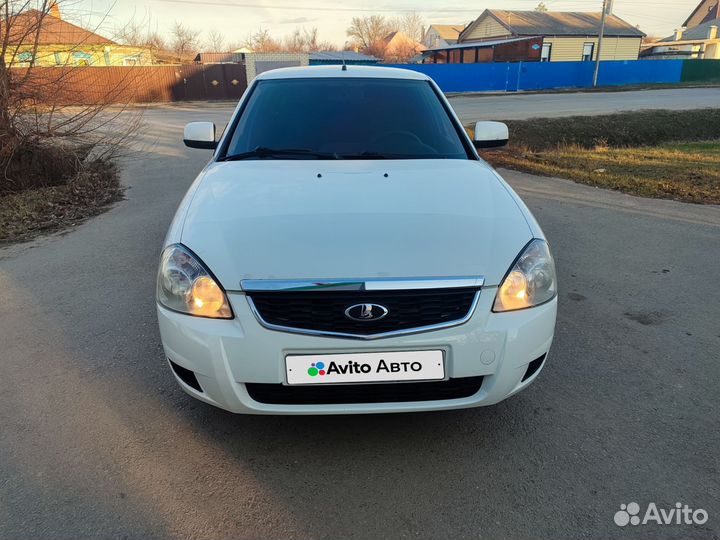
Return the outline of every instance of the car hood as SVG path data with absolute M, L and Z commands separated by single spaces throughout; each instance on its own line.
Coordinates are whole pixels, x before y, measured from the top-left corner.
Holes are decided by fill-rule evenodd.
M 484 162 L 464 160 L 398 160 L 376 161 L 261 160 L 213 163 L 205 170 L 187 210 L 180 241 L 196 253 L 228 290 L 239 290 L 242 279 L 314 279 L 484 276 L 486 285 L 498 285 L 521 249 L 533 238 L 527 220 L 508 190 Z

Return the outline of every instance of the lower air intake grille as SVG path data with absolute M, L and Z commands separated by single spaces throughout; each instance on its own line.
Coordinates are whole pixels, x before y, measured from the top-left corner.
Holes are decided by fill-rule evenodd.
M 436 382 L 394 383 L 354 385 L 287 386 L 280 384 L 247 383 L 246 388 L 251 398 L 259 403 L 289 405 L 318 405 L 341 404 L 384 403 L 449 400 L 469 397 L 479 392 L 484 377 L 468 377 Z
M 470 312 L 478 288 L 456 288 L 452 289 L 361 291 L 262 292 L 247 293 L 264 323 L 276 326 L 310 331 L 365 336 L 451 323 L 465 318 Z M 346 309 L 359 304 L 378 304 L 387 309 L 387 316 L 376 320 L 354 320 L 346 316 Z
M 202 388 L 200 385 L 194 372 L 183 367 L 173 362 L 168 359 L 171 368 L 180 380 L 195 390 L 199 392 L 203 392 Z

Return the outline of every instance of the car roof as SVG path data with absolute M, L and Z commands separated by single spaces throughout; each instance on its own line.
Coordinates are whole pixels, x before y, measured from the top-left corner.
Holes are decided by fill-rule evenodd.
M 312 66 L 294 67 L 273 69 L 262 73 L 255 78 L 259 80 L 302 78 L 374 78 L 420 80 L 429 80 L 429 77 L 422 73 L 406 69 L 386 67 L 347 65 L 344 71 L 341 65 L 332 65 L 328 66 Z

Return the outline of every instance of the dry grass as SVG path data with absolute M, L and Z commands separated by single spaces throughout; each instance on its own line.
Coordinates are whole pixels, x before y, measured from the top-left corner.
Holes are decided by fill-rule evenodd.
M 118 171 L 112 163 L 107 161 L 96 161 L 82 167 L 73 177 L 63 184 L 37 188 L 0 196 L 0 245 L 13 242 L 28 240 L 38 235 L 55 231 L 78 223 L 105 210 L 112 203 L 122 198 L 124 189 L 120 186 Z
M 647 111 L 599 116 L 563 118 L 545 118 L 508 122 L 512 143 L 507 149 L 483 152 L 483 157 L 495 166 L 519 170 L 538 175 L 562 177 L 583 183 L 647 197 L 674 199 L 693 203 L 720 204 L 720 108 L 691 111 Z
M 720 204 L 720 141 L 667 144 L 651 147 L 623 148 L 612 148 L 601 146 L 589 149 L 578 146 L 561 146 L 551 150 L 535 151 L 515 147 L 504 151 L 492 152 L 485 157 L 496 166 L 520 170 L 539 175 L 562 177 L 583 183 L 647 197 L 674 199 L 693 203 Z

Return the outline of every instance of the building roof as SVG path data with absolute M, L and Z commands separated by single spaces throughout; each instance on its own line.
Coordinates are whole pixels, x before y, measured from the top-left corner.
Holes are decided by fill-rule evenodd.
M 433 29 L 437 32 L 440 38 L 444 40 L 457 40 L 460 33 L 464 30 L 465 26 L 464 24 L 454 25 L 443 25 L 433 24 L 428 27 L 428 30 Z
M 467 27 L 463 33 L 467 32 L 476 25 L 479 20 L 488 14 L 496 19 L 514 35 L 519 36 L 576 36 L 599 35 L 601 12 L 556 12 L 493 10 L 486 10 L 477 20 Z M 615 15 L 609 15 L 606 19 L 604 35 L 612 37 L 645 37 L 644 33 Z
M 402 31 L 393 31 L 383 38 L 382 42 L 383 42 L 386 52 L 395 51 L 400 48 L 408 48 L 412 47 L 417 53 L 424 51 L 427 47 L 421 43 L 417 42 Z
M 383 40 L 386 44 L 390 42 L 397 37 L 400 38 L 404 37 L 403 33 L 399 31 L 393 31 L 384 37 Z
M 332 61 L 361 62 L 376 62 L 380 60 L 374 56 L 364 54 L 353 51 L 314 51 L 309 53 L 310 60 L 321 61 Z
M 33 44 L 37 35 L 37 45 L 77 45 L 81 44 L 96 45 L 104 45 L 115 44 L 114 42 L 93 32 L 49 14 L 44 14 L 35 8 L 11 17 L 9 40 L 11 44 Z M 35 31 L 39 23 L 40 32 Z
M 412 38 L 403 32 L 401 31 L 393 31 L 387 35 L 383 38 L 383 42 L 387 45 L 394 41 L 406 43 L 413 43 L 419 47 L 424 48 L 421 44 L 417 42 Z
M 491 47 L 504 44 L 530 40 L 534 37 L 519 37 L 517 38 L 510 38 L 473 42 L 468 42 L 429 49 L 425 50 L 424 53 L 429 53 L 433 52 L 459 49 L 482 48 Z
M 715 19 L 720 18 L 720 0 L 702 0 L 699 4 L 693 11 L 683 24 L 684 27 L 690 26 L 692 21 L 695 19 L 695 26 Z
M 655 43 L 663 43 L 683 41 L 702 41 L 708 39 L 708 33 L 711 26 L 716 26 L 720 29 L 720 18 L 711 20 L 689 29 L 683 31 L 682 35 L 680 40 L 676 40 L 674 35 L 666 37 Z

